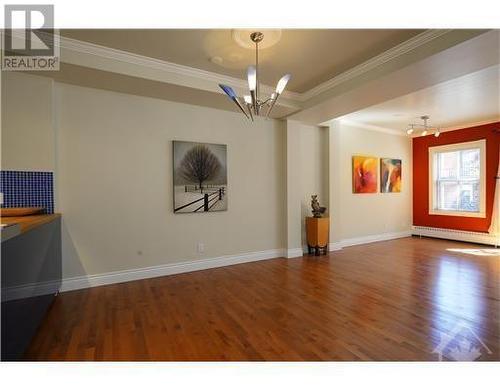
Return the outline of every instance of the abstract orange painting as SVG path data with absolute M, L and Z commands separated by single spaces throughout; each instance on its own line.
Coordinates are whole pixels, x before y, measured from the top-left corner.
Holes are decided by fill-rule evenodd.
M 381 158 L 380 161 L 381 189 L 380 189 L 382 193 L 386 193 L 401 192 L 401 169 L 402 163 L 400 159 Z
M 352 160 L 353 166 L 352 165 L 353 181 L 353 193 L 377 193 L 377 180 L 378 172 L 377 168 L 378 158 L 373 157 L 359 156 L 353 156 Z

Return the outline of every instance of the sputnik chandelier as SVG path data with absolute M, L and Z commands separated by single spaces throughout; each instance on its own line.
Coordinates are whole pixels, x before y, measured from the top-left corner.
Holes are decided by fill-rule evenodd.
M 412 135 L 415 131 L 421 131 L 421 136 L 425 136 L 429 134 L 429 132 L 434 132 L 434 137 L 439 137 L 440 133 L 440 128 L 429 125 L 428 121 L 430 117 L 428 115 L 424 115 L 419 118 L 423 121 L 423 124 L 409 124 L 406 132 L 407 132 L 408 135 Z
M 242 98 L 238 97 L 234 90 L 229 86 L 223 84 L 219 84 L 220 87 L 226 94 L 238 107 L 248 119 L 254 120 L 254 116 L 263 114 L 263 110 L 267 108 L 265 116 L 268 117 L 275 105 L 279 97 L 283 92 L 292 75 L 286 74 L 278 81 L 276 89 L 267 99 L 261 100 L 259 94 L 259 82 L 258 55 L 259 43 L 263 41 L 265 35 L 261 32 L 254 32 L 249 35 L 251 40 L 255 45 L 255 66 L 249 66 L 247 72 L 248 85 L 250 94 L 246 95 Z

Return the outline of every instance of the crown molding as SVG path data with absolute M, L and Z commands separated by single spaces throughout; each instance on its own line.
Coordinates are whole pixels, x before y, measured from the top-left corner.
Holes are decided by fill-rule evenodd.
M 367 124 L 350 120 L 344 119 L 340 119 L 338 120 L 341 124 L 356 127 L 367 130 L 379 132 L 398 136 L 407 137 L 407 134 L 403 131 L 390 128 L 379 127 L 379 126 Z
M 444 133 L 449 132 L 476 127 L 497 123 L 500 123 L 500 117 L 493 117 L 493 118 L 485 120 L 469 122 L 463 123 L 459 125 L 450 126 L 442 127 L 438 127 L 441 134 Z M 410 138 L 427 137 L 419 134 L 412 133 Z M 431 135 L 433 134 L 428 134 Z
M 336 121 L 338 121 L 342 124 L 350 126 L 357 127 L 362 129 L 374 131 L 391 134 L 399 136 L 407 137 L 412 139 L 414 138 L 423 137 L 418 134 L 413 134 L 409 136 L 403 131 L 391 128 L 386 128 L 354 121 L 345 119 L 340 119 Z M 491 124 L 495 123 L 500 122 L 500 117 L 490 119 L 481 121 L 469 122 L 464 124 L 439 128 L 441 133 L 454 131 L 474 127 Z
M 247 91 L 247 84 L 246 80 L 153 58 L 66 37 L 61 36 L 56 44 L 61 50 L 61 61 L 72 64 L 161 81 L 167 83 L 177 84 L 223 94 L 217 85 L 220 83 L 229 85 L 239 92 L 243 93 Z M 341 84 L 356 78 L 427 43 L 452 31 L 451 29 L 435 29 L 426 31 L 362 63 L 303 93 L 299 93 L 287 90 L 283 93 L 278 104 L 296 109 L 300 109 L 303 103 Z M 270 94 L 274 91 L 274 87 L 266 85 L 261 85 L 261 91 L 266 94 Z
M 309 90 L 302 94 L 301 100 L 306 101 L 323 93 L 341 84 L 360 76 L 369 71 L 401 56 L 427 43 L 452 31 L 451 29 L 442 29 L 436 30 L 427 30 L 376 56 L 360 64 Z
M 65 63 L 142 78 L 213 92 L 220 94 L 224 94 L 218 85 L 219 83 L 230 85 L 238 92 L 245 93 L 249 87 L 246 80 L 161 60 L 137 54 L 74 39 L 58 35 L 59 39 L 55 41 L 55 46 L 60 49 L 60 60 Z M 277 104 L 295 109 L 300 109 L 300 94 L 285 90 Z M 260 88 L 263 93 L 269 95 L 275 91 L 275 87 L 261 84 Z M 24 36 L 16 30 L 12 30 L 11 38 L 24 40 Z M 40 34 L 49 34 L 41 32 Z
M 485 120 L 480 121 L 470 122 L 464 124 L 440 128 L 440 133 L 470 128 L 479 126 L 492 124 L 500 122 L 500 117 L 493 117 L 493 118 Z
M 165 61 L 137 54 L 116 49 L 102 46 L 61 36 L 60 39 L 60 48 L 99 57 L 159 70 L 172 73 L 183 76 L 198 78 L 218 84 L 220 83 L 229 85 L 236 88 L 247 88 L 248 84 L 246 80 L 196 68 Z M 282 97 L 293 100 L 300 101 L 301 94 L 289 91 L 285 91 Z M 261 85 L 261 91 L 271 94 L 276 88 L 266 85 Z

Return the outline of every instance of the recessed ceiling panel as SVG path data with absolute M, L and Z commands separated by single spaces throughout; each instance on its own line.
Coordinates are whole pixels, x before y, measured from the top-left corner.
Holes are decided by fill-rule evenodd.
M 292 73 L 292 78 L 287 89 L 297 92 L 304 92 L 329 79 L 423 32 L 423 30 L 389 29 L 282 29 L 279 41 L 269 48 L 263 48 L 259 53 L 261 83 L 274 86 L 284 73 Z M 232 30 L 188 29 L 184 30 L 174 29 L 150 30 L 136 29 L 119 30 L 115 29 L 80 29 L 76 30 L 60 30 L 63 36 L 183 65 L 244 79 L 247 66 L 255 62 L 255 53 L 253 49 L 244 48 L 237 44 L 232 36 Z

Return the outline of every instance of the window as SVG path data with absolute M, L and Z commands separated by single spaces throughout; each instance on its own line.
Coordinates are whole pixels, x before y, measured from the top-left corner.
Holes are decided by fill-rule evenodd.
M 448 145 L 429 148 L 430 180 L 430 201 L 429 210 L 430 214 L 436 214 L 475 217 L 485 217 L 485 165 L 486 157 L 485 140 Z

